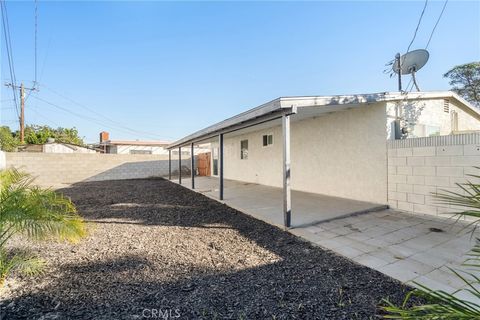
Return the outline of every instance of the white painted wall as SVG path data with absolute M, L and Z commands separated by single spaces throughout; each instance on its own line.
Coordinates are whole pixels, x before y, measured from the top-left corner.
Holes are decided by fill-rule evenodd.
M 445 112 L 444 107 L 445 99 L 433 99 L 413 102 L 412 101 L 404 102 L 391 102 L 387 103 L 387 135 L 389 139 L 393 139 L 391 128 L 391 122 L 395 120 L 396 116 L 400 116 L 402 118 L 407 119 L 416 125 L 411 126 L 412 132 L 408 138 L 423 137 L 430 136 L 422 132 L 423 127 L 427 126 L 431 130 L 438 127 L 440 135 L 448 135 L 452 133 L 452 112 L 458 112 L 458 131 L 480 130 L 480 122 L 477 116 L 472 112 L 462 108 L 453 101 L 449 101 L 449 105 L 448 112 Z
M 6 168 L 6 156 L 5 152 L 1 151 L 0 152 L 0 170 L 2 170 Z
M 115 146 L 111 146 L 111 153 L 122 154 L 130 154 L 131 150 L 139 150 L 150 151 L 152 155 L 153 154 L 164 155 L 168 155 L 168 150 L 163 147 L 159 146 L 147 146 L 127 145 L 119 145 Z
M 62 143 L 48 143 L 43 145 L 43 152 L 46 153 L 96 153 L 96 151 L 91 149 L 86 148 L 77 146 L 61 144 Z
M 381 103 L 360 108 L 338 112 L 315 118 L 292 122 L 291 131 L 292 189 L 297 190 L 379 203 L 387 203 L 387 155 L 385 139 L 385 104 Z M 225 178 L 280 187 L 282 186 L 282 131 L 280 125 L 272 128 L 233 137 L 225 136 L 224 146 L 225 158 Z M 240 160 L 240 142 L 243 138 L 249 140 L 249 160 Z M 262 138 L 263 134 L 274 134 L 274 142 L 272 146 L 262 147 Z

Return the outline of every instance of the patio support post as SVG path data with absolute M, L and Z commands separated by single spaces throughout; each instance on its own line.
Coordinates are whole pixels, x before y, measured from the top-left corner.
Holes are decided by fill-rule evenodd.
M 194 189 L 195 189 L 195 164 L 194 147 L 194 143 L 191 143 L 191 188 Z
M 179 166 L 178 171 L 179 169 L 179 183 L 180 185 L 182 184 L 181 177 L 182 179 L 181 170 L 181 147 L 179 147 L 179 159 L 178 157 L 179 161 Z
M 170 148 L 168 152 L 169 152 L 168 168 L 169 172 L 169 180 L 171 180 L 171 150 Z
M 287 229 L 291 226 L 291 189 L 290 180 L 291 176 L 290 161 L 290 115 L 284 114 L 282 118 L 283 144 L 283 198 L 284 220 L 284 224 Z
M 224 199 L 224 149 L 224 140 L 223 134 L 220 134 L 219 137 L 219 199 L 222 200 Z

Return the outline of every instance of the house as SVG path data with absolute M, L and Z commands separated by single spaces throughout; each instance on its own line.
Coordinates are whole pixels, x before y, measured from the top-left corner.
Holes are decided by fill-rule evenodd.
M 99 152 L 92 148 L 66 143 L 56 142 L 51 138 L 47 143 L 43 144 L 31 144 L 23 145 L 18 147 L 18 152 L 31 152 L 52 153 L 95 153 Z
M 100 133 L 100 139 L 99 143 L 94 146 L 104 153 L 117 154 L 168 154 L 168 150 L 166 148 L 170 142 L 166 141 L 151 141 L 129 140 L 110 140 L 108 132 L 104 131 Z
M 290 189 L 382 204 L 388 204 L 387 157 L 387 140 L 450 134 L 480 130 L 480 112 L 455 93 L 449 91 L 408 93 L 399 92 L 330 96 L 281 97 L 196 132 L 170 144 L 167 149 L 171 152 L 192 149 L 199 143 L 211 142 L 212 174 L 220 177 L 220 199 L 223 199 L 223 178 L 283 188 L 285 225 L 290 226 L 291 202 Z

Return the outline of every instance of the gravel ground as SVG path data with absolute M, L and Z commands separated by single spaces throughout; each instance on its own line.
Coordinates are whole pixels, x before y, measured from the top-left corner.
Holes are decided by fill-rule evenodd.
M 77 244 L 43 242 L 32 245 L 20 238 L 13 240 L 10 245 L 15 248 L 29 248 L 48 261 L 49 267 L 43 275 L 32 278 L 13 277 L 1 291 L 1 319 L 140 319 L 144 318 L 177 319 L 372 319 L 379 315 L 378 305 L 383 297 L 400 304 L 409 288 L 378 272 L 362 266 L 322 248 L 314 246 L 282 230 L 250 217 L 208 198 L 162 179 L 145 179 L 81 183 L 59 191 L 72 198 L 81 214 L 88 222 L 89 236 Z

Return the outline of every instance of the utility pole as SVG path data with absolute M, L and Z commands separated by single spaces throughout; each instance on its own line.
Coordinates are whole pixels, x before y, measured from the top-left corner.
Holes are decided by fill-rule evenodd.
M 18 86 L 12 83 L 8 83 L 4 84 L 8 87 L 11 87 L 15 89 L 20 89 L 20 114 L 19 118 L 20 130 L 20 141 L 23 145 L 24 142 L 25 120 L 25 90 L 35 91 L 39 91 L 35 87 L 31 88 L 25 88 L 23 83 L 22 82 L 20 86 Z
M 24 115 L 25 103 L 24 87 L 23 83 L 21 83 L 20 88 L 20 96 L 21 104 L 20 123 L 20 141 L 23 145 L 24 141 L 24 133 L 25 129 L 24 125 L 25 119 Z

